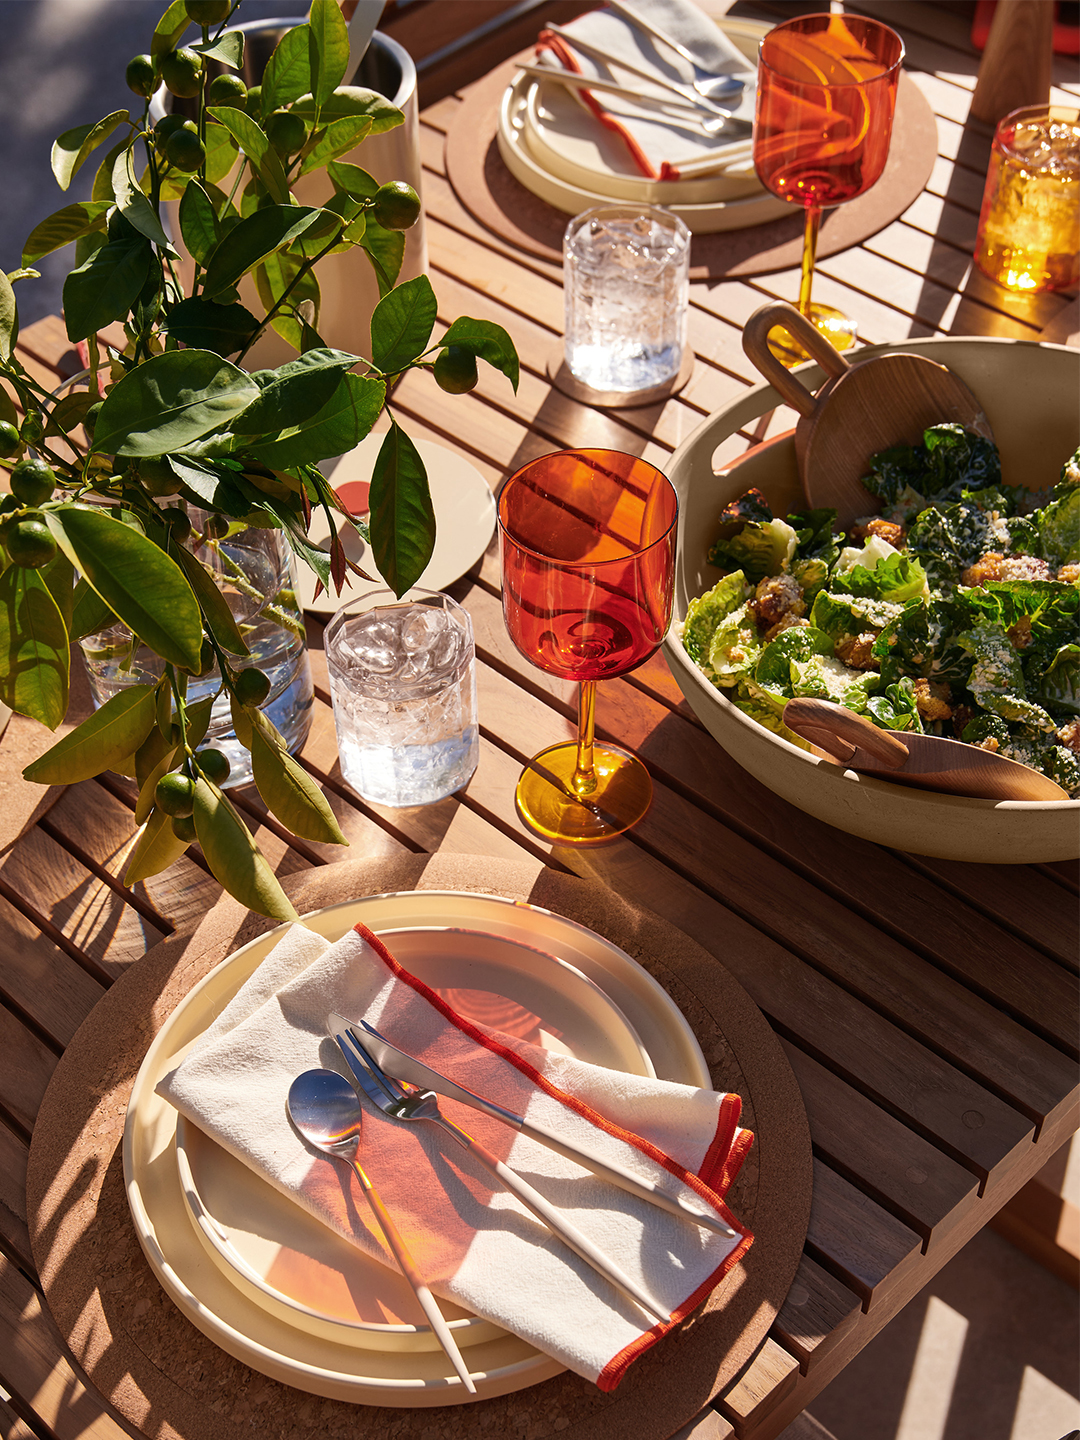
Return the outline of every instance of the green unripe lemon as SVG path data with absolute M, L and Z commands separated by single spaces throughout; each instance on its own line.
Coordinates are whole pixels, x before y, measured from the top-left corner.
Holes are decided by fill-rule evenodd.
M 229 107 L 244 108 L 248 92 L 247 86 L 239 76 L 228 74 L 222 74 L 215 77 L 209 86 L 208 99 L 210 104 Z
M 196 752 L 195 761 L 205 777 L 220 788 L 225 782 L 230 774 L 231 766 L 227 756 L 220 750 L 211 747 Z
M 180 483 L 177 477 L 164 457 L 140 458 L 138 465 L 139 478 L 148 494 L 155 498 L 160 498 L 174 495 L 178 492 Z
M 149 98 L 157 88 L 158 80 L 151 57 L 145 53 L 132 58 L 126 67 L 125 78 L 129 89 L 135 94 L 143 98 Z
M 57 545 L 47 527 L 41 520 L 23 519 L 14 523 L 4 534 L 4 543 L 13 564 L 30 569 L 38 569 L 48 564 L 56 555 Z
M 89 407 L 83 419 L 83 428 L 92 441 L 98 416 L 104 402 L 99 400 Z
M 274 110 L 264 123 L 264 128 L 272 146 L 282 156 L 295 154 L 302 148 L 307 138 L 307 127 L 301 117 L 287 110 Z
M 242 670 L 237 676 L 233 686 L 237 699 L 244 705 L 258 706 L 264 702 L 270 693 L 271 683 L 268 675 L 253 667 Z
M 187 122 L 169 136 L 165 146 L 165 154 L 170 163 L 183 173 L 192 173 L 201 166 L 205 158 L 205 148 L 199 136 L 197 128 L 192 122 Z
M 197 95 L 201 87 L 204 63 L 201 55 L 188 47 L 181 47 L 162 56 L 160 62 L 162 79 L 172 94 L 180 98 L 190 98 Z
M 185 817 L 173 817 L 170 822 L 172 831 L 176 838 L 188 844 L 194 842 L 197 838 L 193 817 L 187 816 Z
M 10 483 L 12 494 L 25 505 L 32 506 L 40 505 L 52 495 L 57 481 L 56 473 L 43 459 L 28 458 L 19 462 L 12 470 Z
M 475 356 L 468 350 L 455 345 L 451 345 L 442 350 L 434 362 L 433 371 L 437 383 L 444 392 L 452 394 L 462 394 L 472 390 L 478 384 L 478 374 Z
M 20 437 L 26 444 L 35 445 L 44 437 L 45 425 L 43 417 L 39 411 L 31 410 L 26 413 L 20 429 Z
M 163 776 L 158 782 L 155 791 L 155 805 L 165 813 L 174 818 L 184 818 L 193 814 L 195 783 L 191 778 L 180 771 L 172 771 Z
M 187 513 L 178 507 L 168 507 L 161 512 L 161 519 L 170 527 L 173 537 L 178 543 L 183 544 L 192 534 L 192 523 Z
M 165 144 L 170 136 L 185 125 L 192 123 L 180 114 L 170 112 L 162 117 L 154 126 L 153 135 L 159 150 L 164 151 Z
M 228 534 L 230 523 L 226 517 L 218 514 L 212 514 L 207 518 L 203 532 L 205 537 L 211 539 L 221 539 Z
M 262 109 L 262 85 L 253 85 L 248 88 L 245 106 L 246 113 L 257 120 L 261 119 Z
M 188 16 L 191 21 L 201 26 L 208 26 L 216 25 L 228 18 L 231 8 L 231 0 L 186 0 L 185 7 Z
M 7 458 L 16 453 L 21 445 L 21 439 L 16 426 L 4 420 L 0 425 L 0 457 Z
M 404 230 L 410 228 L 420 216 L 421 203 L 416 191 L 405 182 L 393 181 L 382 185 L 376 193 L 371 213 L 376 222 L 386 230 Z

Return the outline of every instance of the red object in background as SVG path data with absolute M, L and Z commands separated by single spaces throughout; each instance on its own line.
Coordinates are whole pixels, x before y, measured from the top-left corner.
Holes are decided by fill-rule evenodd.
M 1080 6 L 1070 0 L 1065 1 L 1054 6 L 1053 52 L 1062 55 L 1080 55 Z M 971 37 L 973 46 L 981 52 L 985 47 L 991 23 L 998 0 L 978 0 L 972 26 Z

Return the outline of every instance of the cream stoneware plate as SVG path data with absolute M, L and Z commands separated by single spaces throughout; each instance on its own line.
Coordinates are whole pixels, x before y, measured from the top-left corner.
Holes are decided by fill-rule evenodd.
M 624 197 L 609 190 L 596 189 L 575 183 L 546 169 L 530 150 L 526 130 L 530 90 L 537 84 L 530 76 L 521 73 L 503 94 L 496 135 L 499 152 L 508 170 L 522 185 L 558 210 L 573 215 Z M 633 198 L 664 205 L 681 218 L 692 232 L 705 234 L 744 228 L 791 215 L 791 205 L 762 190 L 727 201 L 718 198 L 712 202 L 690 203 L 668 200 L 667 187 L 671 182 L 643 182 L 649 192 Z
M 633 164 L 623 139 L 600 124 L 590 110 L 558 81 L 542 81 L 526 88 L 526 103 L 522 115 L 524 145 L 534 161 L 550 175 L 565 182 L 615 198 L 665 205 L 711 205 L 756 195 L 765 195 L 749 158 L 734 171 L 675 181 L 657 181 L 644 178 Z M 721 29 L 756 67 L 758 44 L 770 27 L 756 22 L 725 19 Z M 598 101 L 610 104 L 618 116 L 617 98 L 596 93 Z M 721 155 L 724 147 L 715 146 L 715 154 Z
M 401 1319 L 417 1312 L 412 1294 L 402 1277 L 366 1255 L 291 1201 L 181 1116 L 177 1125 L 177 1163 L 185 1202 L 207 1251 L 244 1293 L 285 1320 L 337 1341 L 371 1349 L 438 1350 L 438 1342 L 428 1326 Z M 636 1033 L 613 1000 L 574 966 L 543 949 L 481 931 L 434 926 L 380 931 L 395 957 L 464 1016 L 544 1047 L 629 1073 L 652 1075 L 653 1067 Z M 444 1301 L 443 1307 L 460 1347 L 504 1335 L 499 1328 Z
M 461 577 L 485 553 L 495 531 L 496 513 L 493 494 L 480 472 L 462 456 L 444 446 L 423 440 L 415 442 L 427 472 L 437 529 L 433 554 L 417 584 L 431 590 L 442 590 Z M 372 434 L 339 460 L 328 479 L 355 515 L 367 514 L 369 482 L 384 436 Z M 372 586 L 354 575 L 340 596 L 324 590 L 315 598 L 316 578 L 308 566 L 300 566 L 298 594 L 303 610 L 328 616 Z M 346 555 L 377 581 L 382 580 L 369 547 L 350 525 L 339 528 Z M 323 510 L 314 508 L 308 538 L 323 549 L 329 549 L 330 529 Z
M 1049 862 L 1076 858 L 1080 851 L 1080 801 L 996 801 L 916 790 L 845 769 L 815 756 L 760 726 L 725 697 L 687 656 L 673 628 L 663 647 L 675 678 L 698 718 L 731 756 L 762 783 L 798 807 L 840 829 L 892 848 L 953 860 L 1005 864 Z M 1037 491 L 1051 488 L 1080 440 L 1080 351 L 1063 346 L 1011 339 L 946 337 L 866 348 L 853 353 L 853 362 L 903 350 L 945 365 L 971 389 L 986 415 L 1001 455 L 1003 482 Z M 715 585 L 720 573 L 707 562 L 721 509 L 753 486 L 762 491 L 776 516 L 805 508 L 792 436 L 778 437 L 718 474 L 712 456 L 725 440 L 783 402 L 774 387 L 761 383 L 709 418 L 676 450 L 668 472 L 680 501 L 674 613 L 675 624 L 684 619 L 689 601 Z M 794 372 L 815 392 L 826 377 L 815 363 Z
M 467 1402 L 468 1396 L 438 1350 L 396 1349 L 400 1334 L 387 1337 L 387 1348 L 368 1348 L 310 1327 L 300 1311 L 290 1323 L 237 1283 L 235 1270 L 210 1262 L 207 1245 L 184 1200 L 176 1150 L 178 1112 L 154 1093 L 157 1082 L 174 1066 L 275 945 L 284 926 L 240 949 L 205 977 L 167 1019 L 144 1059 L 129 1102 L 124 1139 L 125 1182 L 134 1224 L 147 1260 L 166 1292 L 190 1320 L 224 1350 L 259 1371 L 302 1390 L 362 1404 L 423 1407 Z M 425 926 L 477 932 L 513 946 L 565 963 L 550 967 L 550 996 L 556 1012 L 537 1016 L 541 1029 L 574 1051 L 577 1015 L 593 1033 L 604 1008 L 593 987 L 610 1000 L 609 1023 L 626 1027 L 613 1043 L 637 1063 L 633 1068 L 687 1084 L 709 1086 L 708 1067 L 690 1027 L 663 988 L 623 951 L 584 927 L 537 907 L 469 893 L 424 891 L 388 894 L 337 904 L 304 917 L 305 925 L 333 940 L 360 920 L 381 935 Z M 468 1358 L 480 1398 L 489 1398 L 531 1386 L 559 1372 L 561 1366 L 514 1336 L 474 1337 Z M 463 968 L 457 954 L 441 979 L 453 990 L 493 994 L 476 981 L 490 976 Z M 537 992 L 512 1002 L 530 1014 Z

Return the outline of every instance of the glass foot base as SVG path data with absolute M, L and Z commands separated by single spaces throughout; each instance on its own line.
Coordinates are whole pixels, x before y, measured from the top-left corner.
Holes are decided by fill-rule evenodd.
M 832 307 L 812 303 L 810 318 L 816 329 L 827 338 L 836 350 L 843 351 L 852 347 L 857 339 L 857 322 Z M 799 343 L 781 326 L 775 326 L 770 333 L 768 344 L 771 352 L 786 368 L 790 368 L 811 358 Z
M 581 845 L 600 843 L 623 833 L 643 818 L 651 803 L 652 785 L 647 769 L 636 757 L 616 747 L 594 745 L 593 756 L 596 789 L 588 795 L 577 799 L 571 786 L 577 763 L 577 742 L 565 742 L 542 751 L 524 768 L 516 789 L 516 804 L 523 821 L 541 837 L 560 844 Z

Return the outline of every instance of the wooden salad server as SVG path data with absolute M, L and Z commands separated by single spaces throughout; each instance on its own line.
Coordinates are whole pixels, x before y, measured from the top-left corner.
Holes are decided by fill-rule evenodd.
M 810 742 L 817 752 L 847 768 L 909 786 L 978 798 L 1045 802 L 1069 800 L 1068 792 L 1034 768 L 958 740 L 880 729 L 868 719 L 834 702 L 797 696 L 786 703 L 782 722 L 800 737 Z
M 763 305 L 750 316 L 743 330 L 743 349 L 753 364 L 800 416 L 795 433 L 796 456 L 807 501 L 812 508 L 836 508 L 839 527 L 846 528 L 857 518 L 877 513 L 881 503 L 860 484 L 874 454 L 898 444 L 921 444 L 924 429 L 936 424 L 959 423 L 992 440 L 992 431 L 976 396 L 945 366 L 915 353 L 895 352 L 851 363 L 792 305 L 778 301 Z M 768 348 L 769 332 L 780 325 L 824 368 L 829 378 L 814 395 Z

